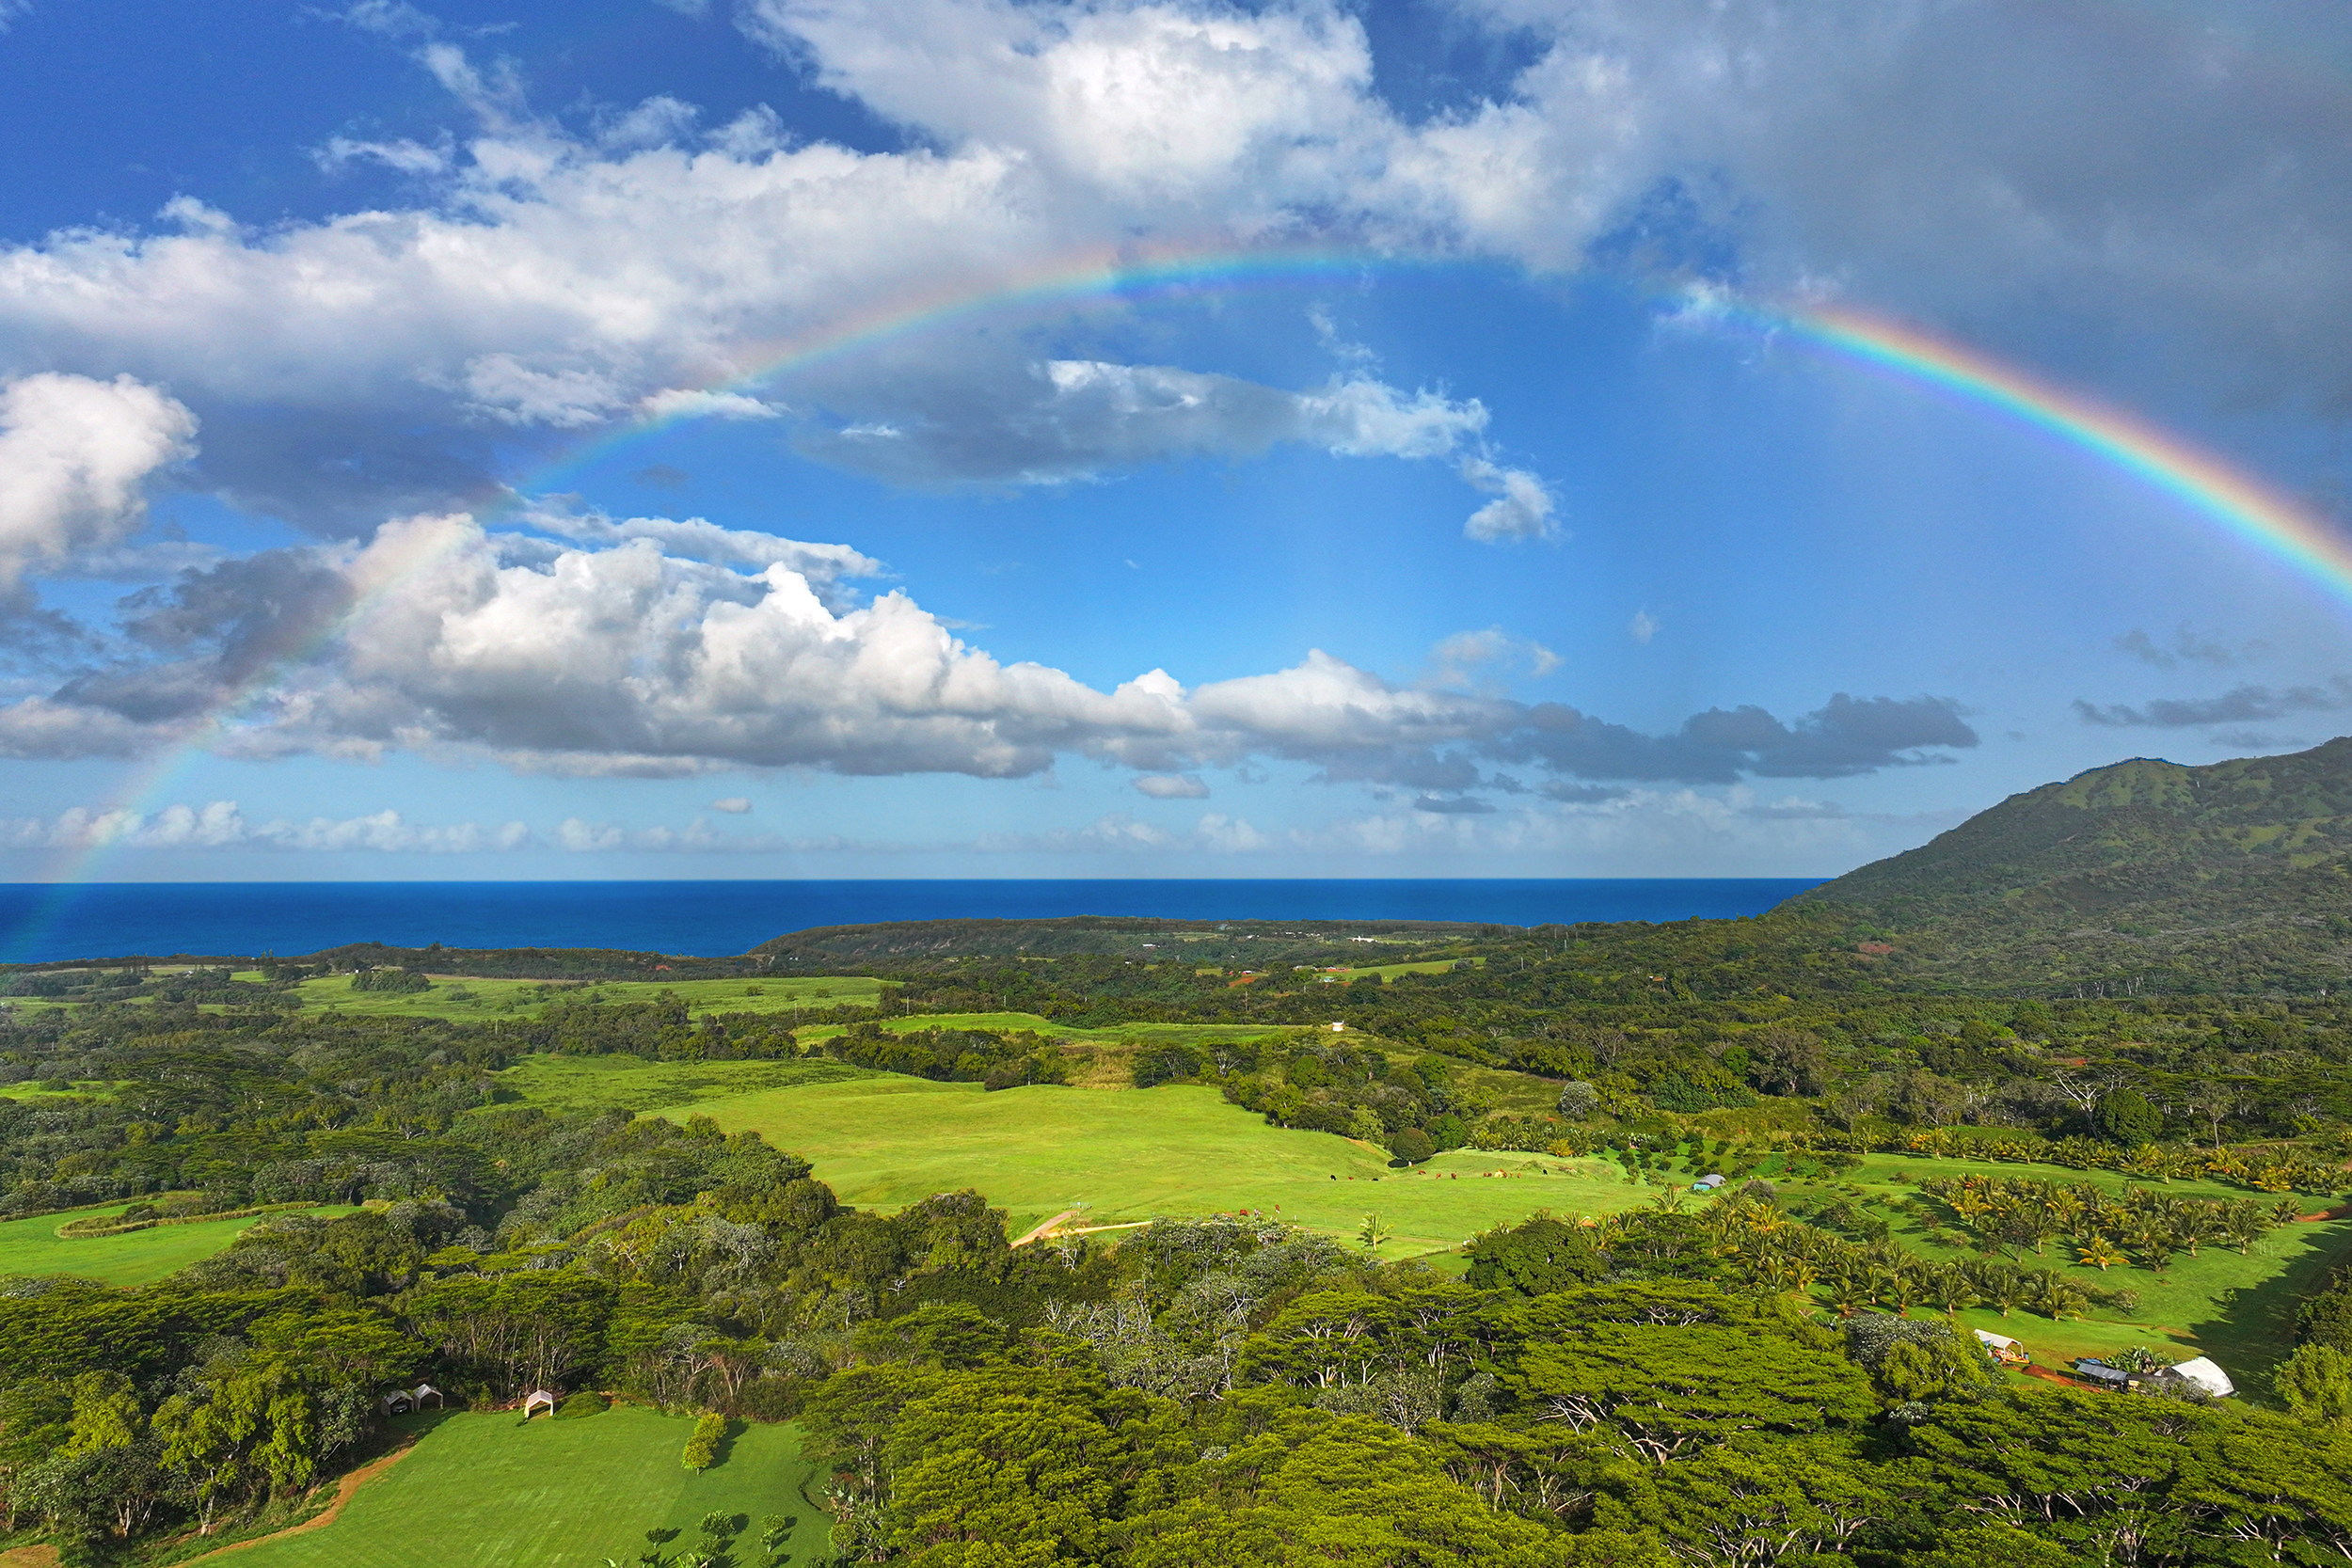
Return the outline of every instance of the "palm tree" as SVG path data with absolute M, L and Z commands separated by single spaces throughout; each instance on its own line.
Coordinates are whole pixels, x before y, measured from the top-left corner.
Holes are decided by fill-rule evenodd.
M 1359 1243 L 1369 1251 L 1375 1252 L 1393 1235 L 1392 1230 L 1382 1224 L 1375 1214 L 1364 1214 L 1358 1237 Z
M 2076 1243 L 2078 1260 L 2082 1263 L 2097 1267 L 2104 1273 L 2113 1265 L 2129 1261 L 2124 1254 L 2104 1235 L 2093 1233 Z

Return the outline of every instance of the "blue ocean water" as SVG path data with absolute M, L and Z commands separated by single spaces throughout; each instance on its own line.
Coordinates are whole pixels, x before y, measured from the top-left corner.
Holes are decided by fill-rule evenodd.
M 1411 919 L 1513 925 L 1726 917 L 1760 913 L 1819 879 L 1002 880 L 901 880 L 0 884 L 0 962 L 41 962 L 93 957 L 297 955 L 365 940 L 395 945 L 597 947 L 705 956 L 733 955 L 784 933 L 814 927 L 951 917 L 1033 918 L 1094 914 L 1200 919 Z

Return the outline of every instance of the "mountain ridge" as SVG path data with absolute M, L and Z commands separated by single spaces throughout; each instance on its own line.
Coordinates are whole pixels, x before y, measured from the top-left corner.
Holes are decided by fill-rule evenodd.
M 1958 986 L 2028 990 L 2305 991 L 2352 984 L 2352 737 L 2339 737 L 2302 752 L 2196 766 L 2135 756 L 2011 796 L 1919 847 L 1864 866 L 1789 900 L 1783 911 L 1841 913 L 1895 939 L 1912 978 Z

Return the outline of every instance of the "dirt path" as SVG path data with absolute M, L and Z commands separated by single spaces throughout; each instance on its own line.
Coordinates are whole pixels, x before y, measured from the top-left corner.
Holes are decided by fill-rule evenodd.
M 415 1449 L 414 1440 L 340 1479 L 334 1498 L 320 1514 L 281 1530 L 232 1544 L 184 1560 L 177 1568 L 186 1568 L 187 1564 L 211 1560 L 245 1549 L 280 1541 L 292 1536 L 324 1528 L 336 1520 L 345 1505 L 362 1484 L 381 1474 Z
M 1070 1209 L 1054 1215 L 1009 1244 L 1012 1247 L 1019 1247 L 1043 1238 L 1057 1226 L 1080 1214 L 1079 1209 Z
M 2086 1386 L 2078 1380 L 2038 1365 L 2027 1365 L 2015 1369 L 2023 1374 L 2070 1388 L 2081 1389 Z

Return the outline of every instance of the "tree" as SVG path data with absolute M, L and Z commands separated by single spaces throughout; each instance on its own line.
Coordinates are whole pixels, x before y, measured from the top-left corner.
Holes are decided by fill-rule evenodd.
M 2274 1387 L 2298 1418 L 2321 1422 L 2338 1430 L 2352 1430 L 2352 1357 L 2330 1346 L 2312 1341 L 2298 1346 L 2273 1372 Z
M 2153 1142 L 2162 1131 L 2163 1116 L 2153 1103 L 2136 1090 L 2122 1088 L 2109 1093 L 2099 1101 L 2095 1116 L 2096 1123 L 2101 1133 L 2119 1145 L 2134 1148 Z
M 1367 1250 L 1376 1254 L 1379 1247 L 1391 1238 L 1393 1230 L 1382 1223 L 1375 1214 L 1364 1214 L 1358 1235 L 1359 1243 Z
M 1437 1151 L 1436 1145 L 1427 1132 L 1417 1127 L 1407 1127 L 1396 1132 L 1390 1143 L 1391 1151 L 1399 1160 L 1407 1164 L 1416 1164 L 1431 1159 Z
M 2080 1262 L 2099 1268 L 2103 1274 L 2115 1264 L 2128 1261 L 2124 1254 L 2104 1235 L 2093 1233 L 2077 1242 L 2077 1256 Z
M 1581 1121 L 1590 1117 L 1600 1105 L 1599 1090 L 1593 1084 L 1580 1080 L 1570 1080 L 1563 1085 L 1556 1104 L 1558 1114 L 1569 1120 Z

